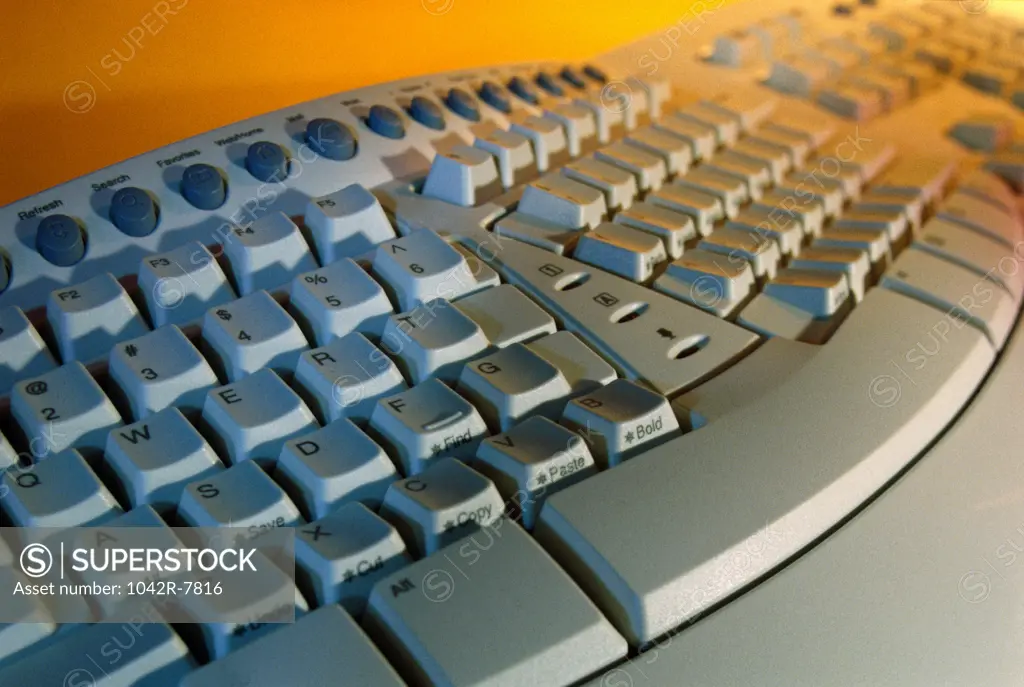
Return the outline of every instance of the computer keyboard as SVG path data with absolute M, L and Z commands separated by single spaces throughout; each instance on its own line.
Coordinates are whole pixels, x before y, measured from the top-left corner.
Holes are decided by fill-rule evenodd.
M 583 65 L 527 64 L 409 79 L 327 97 L 183 140 L 0 209 L 0 469 L 0 525 L 7 527 L 144 526 L 173 541 L 170 526 L 295 528 L 295 624 L 260 623 L 271 594 L 291 594 L 284 574 L 235 602 L 251 610 L 250 625 L 144 623 L 118 644 L 123 659 L 97 664 L 118 626 L 64 621 L 107 612 L 99 601 L 15 597 L 20 622 L 0 626 L 0 685 L 289 685 L 467 685 L 941 684 L 933 667 L 954 654 L 959 611 L 929 611 L 929 645 L 940 658 L 883 670 L 844 654 L 842 624 L 798 612 L 804 594 L 843 604 L 844 583 L 868 595 L 858 564 L 882 575 L 886 541 L 935 508 L 949 530 L 1019 501 L 990 475 L 1012 472 L 1016 431 L 978 421 L 989 415 L 1010 426 L 1019 361 L 1008 354 L 1024 291 L 1020 192 L 1024 186 L 1024 146 L 1016 107 L 1024 107 L 1024 27 L 961 2 L 791 4 L 773 1 L 691 9 L 678 25 Z M 799 625 L 805 643 L 828 636 L 830 662 L 805 659 L 765 618 L 777 615 Z M 1011 684 L 1002 665 L 978 661 L 948 684 Z M 0 538 L 0 580 L 17 581 L 21 537 Z M 849 649 L 876 641 L 867 629 L 889 606 L 866 602 Z M 987 445 L 974 474 L 952 463 L 971 443 Z M 948 608 L 957 601 L 955 573 L 948 598 L 912 594 L 918 607 Z M 938 498 L 960 487 L 984 508 Z M 901 558 L 890 566 L 910 576 L 920 568 Z M 921 572 L 926 590 L 941 587 L 934 570 Z M 750 650 L 749 672 L 731 655 Z

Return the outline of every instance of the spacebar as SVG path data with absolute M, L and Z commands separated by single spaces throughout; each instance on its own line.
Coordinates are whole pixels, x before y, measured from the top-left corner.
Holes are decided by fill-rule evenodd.
M 990 367 L 995 353 L 985 338 L 974 328 L 949 319 L 941 312 L 897 293 L 875 288 L 829 342 L 778 387 L 701 428 L 547 499 L 535 535 L 591 596 L 631 644 L 641 646 L 695 618 L 798 553 L 859 506 L 919 454 L 959 411 Z M 750 374 L 758 374 L 757 357 L 764 359 L 763 373 L 769 375 L 767 345 L 743 362 Z

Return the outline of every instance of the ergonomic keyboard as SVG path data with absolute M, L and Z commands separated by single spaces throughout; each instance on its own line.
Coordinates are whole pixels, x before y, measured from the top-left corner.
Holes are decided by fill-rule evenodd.
M 1015 333 L 1022 296 L 1024 139 L 1020 139 L 1024 29 L 973 2 L 724 3 L 708 0 L 663 32 L 581 65 L 535 63 L 421 77 L 342 93 L 241 122 L 125 161 L 0 209 L 1 525 L 7 527 L 148 526 L 157 539 L 168 526 L 295 528 L 296 622 L 189 628 L 155 620 L 124 639 L 113 625 L 66 623 L 45 598 L 18 599 L 22 622 L 0 625 L 0 685 L 289 686 L 350 685 L 1015 685 L 1021 678 L 1019 534 L 1022 352 Z M 18 542 L 0 540 L 0 579 L 20 579 Z

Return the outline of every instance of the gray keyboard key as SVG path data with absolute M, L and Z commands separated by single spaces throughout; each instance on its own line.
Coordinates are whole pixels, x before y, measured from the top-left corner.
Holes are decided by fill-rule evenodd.
M 372 273 L 381 282 L 401 311 L 408 311 L 428 301 L 439 298 L 452 299 L 478 290 L 480 275 L 470 270 L 463 255 L 434 231 L 418 230 L 407 235 L 380 245 L 373 254 Z
M 259 291 L 207 312 L 202 329 L 203 350 L 222 378 L 233 382 L 262 369 L 269 368 L 284 376 L 290 376 L 300 352 L 308 348 L 309 344 L 297 324 L 267 291 Z
M 664 245 L 658 237 L 648 233 L 620 223 L 604 222 L 593 230 L 582 235 L 574 252 L 575 259 L 636 282 L 643 282 L 650 278 L 658 264 L 665 261 L 667 256 Z
M 740 205 L 750 200 L 748 187 L 742 179 L 716 171 L 703 165 L 678 179 L 673 183 L 681 187 L 698 191 L 715 198 L 720 202 L 725 216 L 734 217 L 738 214 Z
M 271 636 L 252 643 L 197 671 L 183 680 L 180 687 L 225 687 L 236 684 L 248 687 L 321 687 L 343 678 L 349 684 L 364 687 L 404 687 L 404 683 L 355 622 L 338 606 L 329 606 L 308 614 L 290 626 L 284 627 Z M 326 647 L 323 640 L 331 637 L 330 647 Z
M 567 331 L 560 331 L 527 344 L 527 348 L 559 369 L 569 385 L 571 397 L 588 393 L 616 379 L 617 375 L 613 367 L 572 333 Z
M 50 295 L 47 304 L 47 318 L 56 339 L 62 362 L 78 361 L 87 364 L 105 359 L 110 348 L 118 341 L 139 336 L 150 330 L 125 290 L 111 274 L 103 273 L 79 284 L 54 290 Z
M 774 276 L 782 260 L 782 254 L 779 245 L 771 235 L 760 231 L 729 227 L 717 231 L 699 243 L 700 249 L 721 255 L 728 262 L 745 261 L 750 265 L 755 277 L 759 279 L 769 279 Z
M 415 384 L 434 377 L 450 383 L 456 380 L 463 364 L 486 351 L 489 344 L 481 328 L 455 306 L 443 299 L 437 299 L 421 305 L 412 311 L 389 317 L 381 345 L 394 356 L 405 377 Z
M 0 667 L 0 685 L 36 685 L 41 687 L 164 687 L 177 684 L 196 666 L 185 644 L 172 629 L 144 609 L 139 610 L 140 623 L 117 625 L 98 624 L 80 627 L 56 639 L 42 650 L 12 664 Z
M 91 456 L 102 452 L 108 430 L 122 424 L 122 420 L 114 406 L 80 362 L 72 362 L 35 378 L 16 383 L 12 396 L 12 414 L 28 440 L 29 451 L 38 458 L 73 447 Z
M 473 467 L 492 480 L 505 500 L 507 513 L 518 519 L 527 530 L 532 529 L 545 499 L 552 494 L 596 473 L 597 467 L 583 438 L 566 428 L 544 417 L 533 416 L 502 434 L 485 439 L 480 445 Z
M 40 375 L 57 367 L 57 363 L 40 335 L 20 309 L 14 305 L 0 309 L 0 389 L 10 389 L 17 380 Z
M 655 193 L 651 194 L 646 198 L 648 203 L 690 216 L 695 224 L 696 232 L 699 236 L 708 236 L 713 230 L 715 222 L 725 217 L 725 213 L 722 200 L 714 194 L 708 193 L 688 184 L 677 183 L 667 185 Z
M 801 224 L 797 221 L 793 221 L 792 215 L 781 213 L 769 214 L 747 209 L 741 212 L 736 219 L 726 223 L 725 229 L 737 229 L 746 233 L 769 238 L 776 243 L 783 257 L 787 259 L 800 253 L 804 235 Z
M 634 175 L 640 191 L 650 191 L 659 189 L 668 175 L 667 165 L 664 159 L 660 156 L 620 140 L 597 151 L 594 156 L 599 160 L 616 166 Z
M 513 122 L 510 127 L 510 131 L 524 136 L 530 140 L 535 154 L 539 172 L 543 173 L 561 166 L 568 162 L 570 158 L 570 154 L 564 128 L 557 120 L 534 115 L 528 115 Z
M 531 183 L 524 187 L 517 212 L 535 217 L 566 228 L 575 230 L 594 227 L 601 222 L 607 211 L 605 196 L 599 189 L 564 176 L 552 174 Z
M 502 348 L 521 342 L 527 342 L 555 332 L 556 326 L 554 319 L 513 285 L 502 284 L 459 299 L 454 304 L 459 310 L 479 325 L 491 345 Z
M 614 218 L 614 222 L 649 233 L 660 238 L 664 246 L 668 259 L 675 259 L 682 255 L 686 242 L 696 238 L 697 230 L 692 219 L 684 213 L 648 202 L 641 202 L 617 213 Z
M 796 225 L 805 237 L 814 237 L 821 234 L 826 219 L 825 214 L 824 203 L 810 197 L 797 198 L 795 194 L 773 190 L 764 194 L 761 199 L 752 203 L 746 210 L 749 214 L 766 220 L 780 231 L 788 231 L 791 225 Z
M 121 490 L 132 508 L 147 504 L 163 512 L 172 511 L 179 501 L 182 491 L 187 484 L 224 469 L 224 465 L 210 446 L 177 408 L 170 407 L 151 415 L 145 419 L 110 432 L 106 443 L 105 460 L 118 479 Z
M 394 362 L 360 333 L 354 332 L 331 341 L 326 345 L 300 354 L 293 383 L 323 424 L 342 418 L 348 418 L 362 423 L 368 420 L 378 399 L 391 395 L 407 387 L 406 381 Z
M 700 169 L 706 172 L 713 172 L 742 182 L 746 189 L 747 198 L 753 200 L 760 199 L 766 188 L 772 184 L 771 170 L 769 165 L 731 150 L 723 152 L 704 164 Z
M 377 581 L 412 562 L 403 540 L 393 526 L 360 503 L 348 503 L 308 525 L 296 528 L 295 552 L 297 580 L 307 598 L 314 600 L 316 606 L 340 604 L 356 618 L 361 615 L 373 586 Z
M 683 256 L 669 264 L 662 275 L 654 281 L 654 289 L 721 317 L 729 316 L 740 304 L 746 300 L 756 285 L 755 276 L 749 263 L 743 258 L 732 259 L 714 252 L 699 248 L 685 252 Z
M 440 458 L 416 476 L 393 483 L 388 490 L 381 508 L 381 515 L 393 523 L 418 556 L 428 555 L 466 535 L 468 528 L 487 526 L 504 515 L 504 503 L 492 482 L 455 458 Z
M 143 258 L 139 267 L 138 278 L 139 291 L 144 298 L 148 316 L 154 327 L 159 328 L 171 323 L 189 329 L 197 328 L 207 310 L 235 299 L 235 293 L 222 269 L 208 249 L 198 241 L 192 241 L 167 252 Z
M 853 295 L 856 302 L 860 302 L 865 294 L 868 278 L 871 273 L 871 263 L 867 253 L 860 249 L 819 246 L 813 246 L 802 251 L 800 256 L 793 258 L 790 263 L 790 268 L 842 272 L 846 277 Z
M 299 506 L 307 520 L 321 519 L 348 502 L 357 501 L 377 509 L 388 487 L 398 476 L 394 465 L 379 445 L 348 419 L 339 419 L 316 431 L 287 441 L 282 448 L 273 476 L 289 493 Z
M 654 128 L 668 133 L 685 141 L 690 145 L 692 158 L 696 161 L 709 159 L 713 155 L 717 144 L 715 128 L 677 117 L 666 117 L 653 124 Z
M 318 425 L 313 414 L 296 394 L 280 378 L 273 370 L 263 369 L 237 382 L 212 390 L 207 396 L 202 415 L 202 425 L 210 441 L 229 465 L 254 459 L 265 467 L 274 466 L 284 441 L 316 429 Z
M 357 331 L 376 338 L 381 336 L 387 317 L 395 311 L 382 287 L 369 276 L 364 269 L 350 258 L 343 258 L 320 269 L 296 277 L 291 286 L 289 307 L 310 340 L 321 346 L 333 339 Z
M 627 208 L 631 206 L 638 191 L 635 176 L 629 172 L 614 165 L 588 157 L 571 162 L 562 168 L 562 174 L 570 178 L 599 189 L 604 193 L 606 206 L 610 208 Z
M 496 162 L 502 185 L 506 190 L 529 181 L 536 177 L 538 172 L 532 147 L 529 139 L 521 134 L 495 128 L 478 134 L 474 142 L 474 146 L 491 154 Z
M 692 159 L 692 152 L 689 144 L 670 134 L 652 127 L 645 127 L 629 133 L 625 139 L 626 143 L 659 157 L 663 160 L 668 175 L 672 176 L 687 173 Z
M 511 238 L 560 255 L 569 253 L 582 233 L 580 230 L 567 228 L 563 226 L 543 219 L 520 213 L 516 211 L 504 216 L 496 222 L 494 232 L 497 236 Z
M 5 436 L 0 432 L 0 470 L 4 470 L 18 462 L 19 456 Z M 0 545 L 0 566 L 5 564 L 2 552 L 2 545 Z
M 680 435 L 678 422 L 667 401 L 663 396 L 627 380 L 617 380 L 587 395 L 573 399 L 565 408 L 561 422 L 575 431 L 586 440 L 598 464 L 603 468 L 611 467 Z
M 244 226 L 235 226 L 232 233 L 225 237 L 223 252 L 239 294 L 244 296 L 260 290 L 267 290 L 273 292 L 284 291 L 294 276 L 318 268 L 317 264 L 297 225 L 284 212 L 276 211 L 260 217 Z
M 373 638 L 415 683 L 449 687 L 511 687 L 523 685 L 569 685 L 626 656 L 626 643 L 564 572 L 512 521 L 502 520 L 486 530 L 384 579 L 372 591 L 365 625 Z
M 1 479 L 6 495 L 0 502 L 0 506 L 7 522 L 19 527 L 44 527 L 63 528 L 95 524 L 112 518 L 122 513 L 120 505 L 77 451 L 66 450 L 43 458 L 33 465 L 16 470 L 5 471 Z
M 32 680 L 38 679 L 38 675 L 22 675 L 23 680 L 19 682 L 8 682 L 14 675 L 13 671 L 3 669 L 17 663 L 27 655 L 37 655 L 58 630 L 59 626 L 52 618 L 52 614 L 43 602 L 42 597 L 19 594 L 11 594 L 11 598 L 5 601 L 5 613 L 8 618 L 17 619 L 17 622 L 0 623 L 0 680 L 4 680 L 1 684 L 33 684 Z M 0 540 L 0 546 L 4 551 L 5 560 L 0 567 L 0 584 L 5 589 L 14 589 L 17 584 L 31 584 L 30 579 L 22 575 L 11 566 L 10 551 L 6 549 L 6 544 Z M 54 682 L 58 687 L 62 687 L 59 682 Z
M 458 382 L 458 391 L 478 409 L 492 430 L 505 431 L 528 416 L 535 415 L 558 419 L 571 391 L 568 383 L 559 369 L 525 347 L 517 343 L 466 365 L 463 369 Z
M 558 122 L 564 129 L 570 156 L 574 158 L 592 152 L 598 144 L 598 135 L 595 117 L 589 109 L 573 104 L 559 104 L 546 109 L 544 116 Z
M 352 184 L 330 194 L 310 199 L 305 209 L 304 224 L 311 234 L 317 255 L 322 265 L 329 265 L 343 258 L 353 258 L 369 251 L 377 244 L 395 238 L 395 233 L 381 205 L 374 195 L 360 184 Z
M 228 527 L 247 528 L 252 535 L 278 527 L 291 527 L 303 522 L 301 514 L 282 489 L 254 462 L 246 461 L 187 485 L 182 493 L 178 508 L 178 517 L 190 527 Z
M 434 198 L 463 207 L 473 207 L 489 201 L 501 193 L 503 189 L 494 157 L 489 153 L 477 147 L 459 144 L 443 152 L 438 152 L 434 157 L 422 191 L 424 196 Z
M 379 400 L 370 420 L 370 428 L 398 461 L 405 475 L 416 475 L 442 456 L 472 457 L 481 438 L 487 434 L 487 427 L 477 410 L 460 396 L 438 379 L 430 379 L 407 391 Z
M 142 419 L 169 407 L 175 407 L 191 417 L 201 412 L 207 391 L 221 384 L 212 368 L 187 337 L 175 325 L 167 325 L 135 339 L 118 343 L 111 349 L 109 367 L 110 376 L 126 399 L 133 419 Z

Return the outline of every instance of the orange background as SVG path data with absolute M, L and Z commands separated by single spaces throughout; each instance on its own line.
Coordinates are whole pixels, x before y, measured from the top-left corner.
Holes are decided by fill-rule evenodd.
M 234 0 L 120 0 L 116 3 L 85 0 L 0 0 L 0 161 L 0 206 L 140 153 L 210 129 L 299 102 L 374 83 L 447 70 L 538 59 L 581 60 L 685 18 L 694 0 L 403 0 L 330 0 L 257 2 Z

